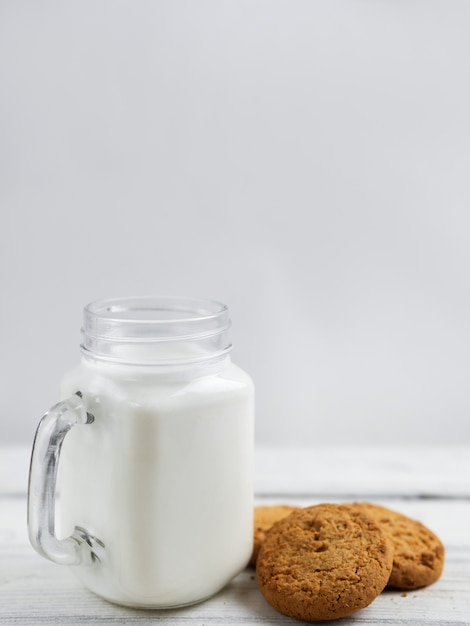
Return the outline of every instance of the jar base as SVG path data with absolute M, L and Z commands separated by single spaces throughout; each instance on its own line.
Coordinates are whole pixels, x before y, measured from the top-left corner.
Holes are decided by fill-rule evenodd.
M 219 593 L 220 589 L 216 590 L 215 592 L 203 597 L 203 598 L 194 600 L 187 602 L 171 605 L 139 603 L 135 602 L 135 603 L 129 601 L 113 599 L 100 594 L 88 588 L 87 589 L 93 594 L 111 604 L 135 610 L 150 611 L 165 611 L 178 610 L 205 602 Z

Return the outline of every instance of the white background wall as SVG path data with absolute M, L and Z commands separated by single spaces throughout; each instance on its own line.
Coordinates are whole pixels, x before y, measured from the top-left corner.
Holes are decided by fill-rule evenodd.
M 470 235 L 470 3 L 465 1 L 289 0 L 98 0 L 43 1 L 1 0 L 0 5 L 0 175 L 1 237 L 0 441 L 31 441 L 40 415 L 57 400 L 59 377 L 77 362 L 82 307 L 91 300 L 119 295 L 164 294 L 203 296 L 225 301 L 232 311 L 234 360 L 252 374 L 257 386 L 257 442 L 468 442 L 470 438 Z

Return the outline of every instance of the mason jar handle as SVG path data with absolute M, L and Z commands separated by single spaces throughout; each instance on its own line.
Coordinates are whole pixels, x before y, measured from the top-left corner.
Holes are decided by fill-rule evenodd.
M 81 393 L 76 394 L 52 407 L 43 417 L 38 426 L 33 445 L 30 468 L 28 491 L 28 531 L 31 544 L 39 554 L 59 564 L 74 565 L 102 560 L 104 553 L 104 544 L 82 528 L 77 526 L 71 536 L 61 540 L 55 536 L 55 506 L 57 473 L 61 447 L 66 434 L 76 425 L 93 423 L 95 417 L 86 411 L 86 405 Z

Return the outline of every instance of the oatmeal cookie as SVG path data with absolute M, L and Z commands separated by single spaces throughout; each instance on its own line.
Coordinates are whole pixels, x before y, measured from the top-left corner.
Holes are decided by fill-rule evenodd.
M 383 589 L 389 580 L 393 561 L 393 550 L 388 536 L 374 520 L 360 511 L 347 506 L 331 504 L 321 504 L 296 511 L 274 524 L 267 534 L 261 546 L 256 567 L 257 578 L 260 589 L 267 600 L 281 613 L 302 620 L 330 620 L 346 616 L 369 605 Z
M 374 519 L 388 535 L 393 545 L 394 555 L 392 573 L 387 586 L 405 590 L 411 590 L 431 584 L 439 578 L 443 570 L 445 549 L 443 545 L 437 536 L 423 524 L 400 513 L 379 505 L 365 502 L 352 504 L 354 509 L 365 513 Z

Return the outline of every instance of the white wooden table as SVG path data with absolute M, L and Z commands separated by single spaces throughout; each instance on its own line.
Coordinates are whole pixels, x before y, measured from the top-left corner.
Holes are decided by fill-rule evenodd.
M 422 521 L 438 534 L 446 547 L 446 561 L 442 578 L 430 587 L 405 594 L 399 591 L 384 591 L 368 608 L 338 622 L 343 626 L 350 624 L 417 626 L 434 625 L 470 625 L 470 445 L 450 447 L 404 448 L 361 448 L 257 449 L 255 467 L 255 490 L 257 503 L 290 503 L 299 505 L 365 499 L 386 505 Z M 0 625 L 84 625 L 157 624 L 198 626 L 249 625 L 294 625 L 301 623 L 281 615 L 267 604 L 257 587 L 253 570 L 245 570 L 214 598 L 189 608 L 167 611 L 146 611 L 127 609 L 110 604 L 83 588 L 68 569 L 49 562 L 37 555 L 28 543 L 26 527 L 26 491 L 29 448 L 0 448 Z

